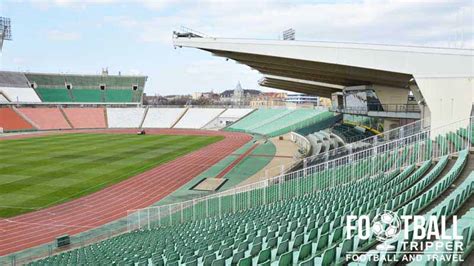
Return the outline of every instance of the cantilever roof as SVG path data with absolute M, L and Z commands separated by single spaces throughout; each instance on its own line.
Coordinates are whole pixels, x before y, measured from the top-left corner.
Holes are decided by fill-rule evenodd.
M 434 48 L 414 46 L 403 46 L 347 43 L 262 40 L 240 39 L 202 38 L 175 37 L 173 41 L 175 46 L 196 48 L 211 52 L 215 55 L 231 59 L 257 70 L 265 76 L 259 83 L 264 86 L 318 95 L 326 97 L 335 91 L 341 90 L 345 86 L 376 84 L 394 87 L 406 87 L 413 77 L 433 77 L 474 76 L 473 50 L 465 49 Z

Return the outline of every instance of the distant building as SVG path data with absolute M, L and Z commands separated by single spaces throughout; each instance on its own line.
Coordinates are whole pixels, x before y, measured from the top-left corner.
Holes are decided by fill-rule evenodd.
M 227 103 L 233 105 L 241 105 L 248 106 L 253 98 L 257 97 L 261 95 L 261 91 L 257 90 L 253 90 L 243 89 L 239 81 L 234 90 L 227 90 L 221 93 L 220 96 L 220 102 L 223 103 Z
M 318 106 L 319 104 L 319 97 L 317 96 L 309 95 L 305 94 L 293 93 L 292 94 L 288 94 L 285 100 L 285 101 L 289 103 L 302 104 L 311 104 L 315 106 Z
M 255 108 L 264 107 L 272 107 L 285 106 L 285 100 L 287 96 L 287 94 L 286 93 L 278 92 L 265 92 L 260 95 L 261 96 L 255 97 L 250 102 L 250 106 Z

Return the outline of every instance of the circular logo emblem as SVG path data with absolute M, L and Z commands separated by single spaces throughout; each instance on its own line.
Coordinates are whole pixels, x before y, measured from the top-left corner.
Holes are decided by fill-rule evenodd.
M 371 229 L 375 235 L 378 241 L 382 242 L 396 237 L 399 234 L 401 226 L 401 221 L 397 214 L 387 210 L 379 214 L 373 219 Z

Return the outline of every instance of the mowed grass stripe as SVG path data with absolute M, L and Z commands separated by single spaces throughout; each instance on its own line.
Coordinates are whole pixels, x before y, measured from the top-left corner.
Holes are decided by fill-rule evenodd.
M 9 152 L 7 157 L 3 153 L 0 160 L 0 217 L 10 217 L 33 210 L 44 208 L 86 195 L 118 182 L 220 140 L 224 137 L 217 136 L 149 135 L 142 136 L 122 134 L 65 134 L 26 139 L 8 140 L 0 141 L 0 150 Z

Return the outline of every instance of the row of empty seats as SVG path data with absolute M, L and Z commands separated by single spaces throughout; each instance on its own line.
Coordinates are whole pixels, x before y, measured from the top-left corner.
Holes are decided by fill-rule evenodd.
M 24 131 L 35 130 L 34 126 L 23 117 L 22 116 L 18 111 L 13 108 L 7 107 L 1 107 L 0 110 L 0 127 L 4 131 Z
M 132 88 L 124 89 L 112 89 L 100 90 L 99 88 L 93 89 L 88 89 L 74 88 L 69 90 L 65 88 L 56 88 L 38 87 L 36 90 L 41 97 L 43 102 L 110 102 L 114 103 L 139 102 L 141 99 L 141 94 L 138 92 L 132 90 Z
M 175 128 L 196 128 L 196 129 L 204 127 L 207 124 L 218 117 L 222 113 L 226 110 L 222 108 L 191 108 L 187 110 L 187 111 L 181 119 L 176 123 Z
M 242 118 L 253 112 L 256 109 L 248 108 L 231 108 L 233 109 L 228 109 L 226 110 L 215 119 L 208 123 L 204 128 L 207 129 L 220 129 L 230 125 Z
M 276 136 L 307 127 L 312 124 L 323 123 L 327 120 L 332 120 L 334 114 L 325 110 L 309 109 L 259 109 L 237 122 L 228 127 L 227 130 L 232 131 L 238 131 L 258 134 L 270 137 Z
M 0 87 L 0 103 L 5 102 L 28 102 L 32 103 L 41 102 L 41 100 L 33 89 L 28 87 Z
M 186 110 L 185 108 L 149 108 L 143 124 L 143 128 L 170 128 L 179 120 Z
M 346 143 L 350 143 L 354 142 L 373 136 L 374 134 L 365 128 L 352 125 L 343 123 L 335 125 L 331 130 L 334 133 L 338 135 L 342 138 L 343 138 Z
M 232 109 L 214 108 L 99 108 L 86 108 L 72 107 L 68 108 L 56 107 L 2 107 L 0 114 L 0 127 L 3 131 L 40 130 L 67 129 L 78 128 L 82 129 L 91 128 L 150 128 L 187 128 L 198 129 L 202 128 L 225 112 L 230 111 L 233 115 L 246 114 L 241 112 L 233 112 Z

